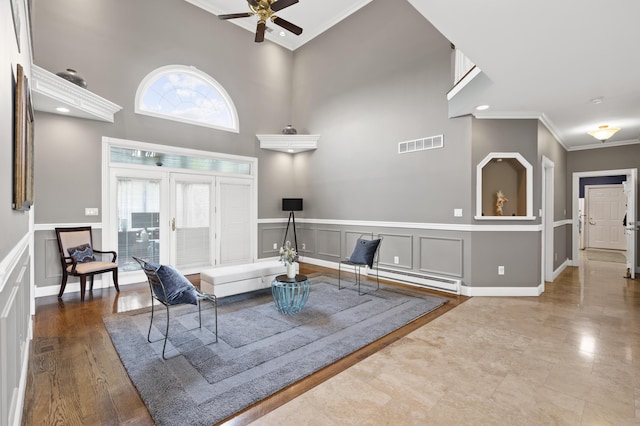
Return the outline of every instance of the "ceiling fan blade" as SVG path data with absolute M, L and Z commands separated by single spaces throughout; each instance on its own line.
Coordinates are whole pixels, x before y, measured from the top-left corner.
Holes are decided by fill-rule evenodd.
M 256 32 L 255 37 L 255 41 L 256 43 L 263 42 L 264 40 L 266 28 L 266 23 L 263 21 L 259 21 L 258 23 Z
M 248 3 L 252 6 L 256 8 L 260 7 L 259 6 L 259 2 L 256 0 L 248 0 Z
M 238 13 L 230 14 L 218 15 L 218 18 L 222 20 L 234 19 L 239 18 L 243 18 L 253 16 L 253 13 L 245 12 L 247 13 Z
M 278 17 L 273 16 L 275 17 L 272 17 L 272 21 L 276 24 L 289 31 L 296 35 L 300 35 L 303 31 L 303 29 L 292 23 L 288 21 Z
M 270 7 L 273 12 L 276 12 L 293 5 L 299 2 L 299 0 L 278 0 L 272 3 L 271 3 Z

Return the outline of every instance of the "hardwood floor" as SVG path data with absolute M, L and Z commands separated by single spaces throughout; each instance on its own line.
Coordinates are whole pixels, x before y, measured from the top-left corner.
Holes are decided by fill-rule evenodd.
M 22 425 L 150 425 L 154 423 L 120 361 L 102 321 L 102 316 L 149 306 L 151 302 L 147 283 L 121 286 L 121 292 L 117 293 L 114 288 L 98 289 L 87 293 L 85 302 L 81 304 L 79 293 L 68 293 L 60 300 L 53 296 L 36 299 L 36 313 L 34 323 L 34 337 L 31 345 L 26 392 L 22 421 Z M 416 290 L 449 298 L 449 303 L 400 329 L 240 413 L 225 422 L 231 425 L 241 425 L 250 423 L 385 347 L 464 302 L 467 297 L 419 289 Z M 302 264 L 300 273 L 324 272 L 334 274 L 333 270 Z M 189 276 L 193 283 L 198 283 L 199 276 Z

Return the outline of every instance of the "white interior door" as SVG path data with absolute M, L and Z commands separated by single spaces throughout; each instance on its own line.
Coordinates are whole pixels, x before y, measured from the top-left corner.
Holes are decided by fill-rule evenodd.
M 253 230 L 253 184 L 251 180 L 234 178 L 218 178 L 217 183 L 218 227 L 218 245 L 220 264 L 224 265 L 245 263 L 253 261 L 252 248 L 255 244 L 255 238 Z
M 170 178 L 171 188 L 171 219 L 170 223 L 171 247 L 171 263 L 182 271 L 197 271 L 212 267 L 215 263 L 215 180 L 213 176 L 193 174 L 172 173 Z
M 587 246 L 593 248 L 626 250 L 626 242 L 623 221 L 626 209 L 626 196 L 621 185 L 597 185 L 595 186 L 586 186 L 587 222 L 588 229 L 587 236 L 588 241 Z
M 636 254 L 638 227 L 636 219 L 636 192 L 637 178 L 635 173 L 627 176 L 627 181 L 623 183 L 624 187 L 624 191 L 627 200 L 626 213 L 626 221 L 625 232 L 627 256 L 627 260 L 628 276 L 634 280 L 635 276 L 637 259 Z

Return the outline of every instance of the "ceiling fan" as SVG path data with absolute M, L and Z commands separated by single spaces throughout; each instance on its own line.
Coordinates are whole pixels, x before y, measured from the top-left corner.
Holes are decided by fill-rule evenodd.
M 266 29 L 266 22 L 269 18 L 275 24 L 291 32 L 296 35 L 300 35 L 303 29 L 288 21 L 274 15 L 276 12 L 293 5 L 299 2 L 299 0 L 247 0 L 251 12 L 218 15 L 219 19 L 224 20 L 249 17 L 257 15 L 259 19 L 257 26 L 255 37 L 255 42 L 263 42 Z

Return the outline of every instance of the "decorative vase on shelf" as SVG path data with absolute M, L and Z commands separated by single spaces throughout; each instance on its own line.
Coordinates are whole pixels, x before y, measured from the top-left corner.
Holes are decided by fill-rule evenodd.
M 291 124 L 289 124 L 282 130 L 282 134 L 291 135 L 295 135 L 297 134 L 297 130 L 294 128 L 293 128 Z
M 286 271 L 287 277 L 292 279 L 295 278 L 296 274 L 296 268 L 294 263 L 287 263 L 286 267 Z
M 68 68 L 66 71 L 58 72 L 56 75 L 78 86 L 87 89 L 87 81 L 83 78 L 73 69 Z

